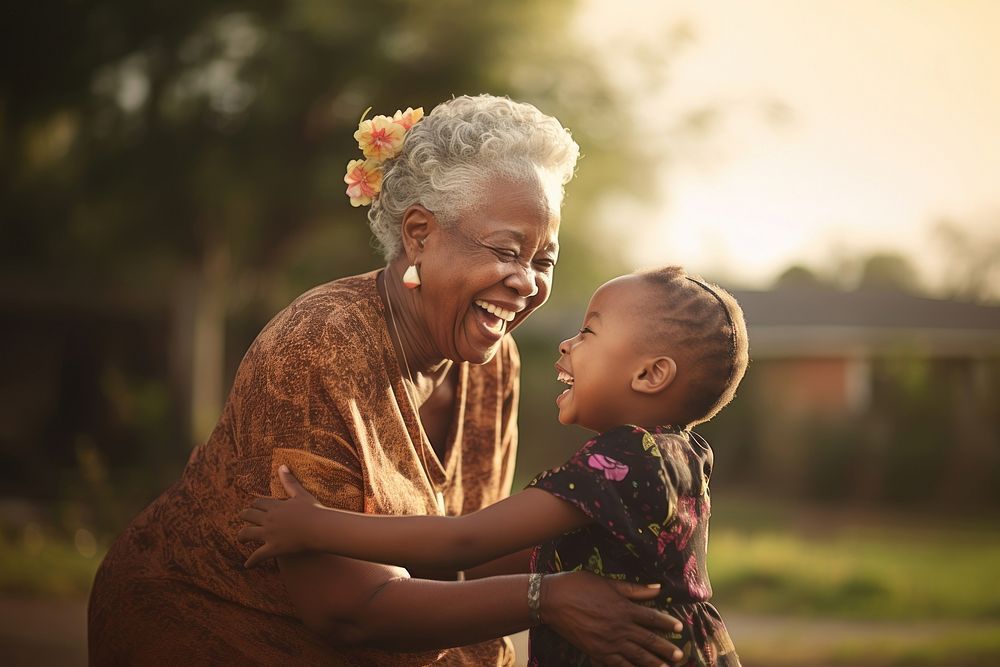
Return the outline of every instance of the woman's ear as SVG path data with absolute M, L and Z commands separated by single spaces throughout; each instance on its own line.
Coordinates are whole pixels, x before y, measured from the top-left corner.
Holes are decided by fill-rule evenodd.
M 661 392 L 671 385 L 677 374 L 677 365 L 673 358 L 665 356 L 661 356 L 646 360 L 642 367 L 634 373 L 631 382 L 631 388 L 639 393 L 654 394 Z
M 439 224 L 434 214 L 419 204 L 413 204 L 405 210 L 402 218 L 401 233 L 404 252 L 412 264 L 420 253 L 428 236 L 438 228 Z

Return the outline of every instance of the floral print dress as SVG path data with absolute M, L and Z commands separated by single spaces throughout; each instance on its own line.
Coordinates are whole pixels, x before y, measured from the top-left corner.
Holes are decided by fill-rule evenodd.
M 661 583 L 661 593 L 652 604 L 681 620 L 683 632 L 666 636 L 685 653 L 679 664 L 695 666 L 739 666 L 739 660 L 725 625 L 715 608 L 709 603 L 711 588 L 706 568 L 710 499 L 708 487 L 713 461 L 712 449 L 698 433 L 662 425 L 650 431 L 630 425 L 613 428 L 590 440 L 563 465 L 540 474 L 528 485 L 548 492 L 580 508 L 594 522 L 533 548 L 530 571 L 545 573 L 585 570 L 605 577 L 639 583 Z M 588 657 L 544 625 L 531 630 L 529 666 L 591 665 Z

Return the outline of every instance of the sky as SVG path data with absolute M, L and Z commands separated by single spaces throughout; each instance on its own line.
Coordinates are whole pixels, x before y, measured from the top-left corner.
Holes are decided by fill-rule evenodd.
M 681 149 L 677 163 L 664 173 L 656 202 L 645 206 L 623 200 L 608 206 L 641 226 L 643 234 L 632 234 L 628 253 L 639 264 L 662 263 L 664 256 L 711 276 L 762 286 L 794 261 L 832 269 L 836 258 L 876 251 L 902 252 L 911 258 L 929 286 L 940 281 L 944 263 L 931 228 L 945 216 L 993 239 L 1000 233 L 1000 0 L 628 0 L 621 2 L 586 0 L 576 28 L 608 54 L 627 51 L 621 45 L 661 44 L 664 29 L 680 20 L 689 21 L 695 37 L 671 63 L 669 83 L 664 89 L 636 86 L 630 91 L 636 110 L 652 119 L 710 103 L 723 110 L 725 122 L 696 148 Z M 785 122 L 770 122 L 761 109 L 778 100 L 789 110 Z

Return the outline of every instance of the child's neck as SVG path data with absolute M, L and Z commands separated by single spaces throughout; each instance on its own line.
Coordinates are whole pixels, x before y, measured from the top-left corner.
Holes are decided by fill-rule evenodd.
M 629 420 L 623 423 L 633 424 L 647 430 L 651 430 L 658 426 L 670 426 L 677 427 L 687 430 L 691 424 L 686 419 L 682 418 L 678 411 L 670 406 L 663 406 L 661 402 L 643 405 L 636 405 L 634 410 L 630 410 Z
M 652 431 L 659 427 L 667 427 L 676 428 L 682 430 L 690 430 L 691 424 L 677 418 L 675 414 L 666 413 L 662 413 L 651 415 L 645 415 L 633 414 L 617 423 L 595 431 L 602 433 L 622 425 L 632 425 L 640 427 L 647 431 Z

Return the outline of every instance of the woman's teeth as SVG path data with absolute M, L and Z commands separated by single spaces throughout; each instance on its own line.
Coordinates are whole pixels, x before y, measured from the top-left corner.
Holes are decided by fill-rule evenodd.
M 508 322 L 512 321 L 515 317 L 515 313 L 482 300 L 476 300 L 475 304 L 490 313 Z

